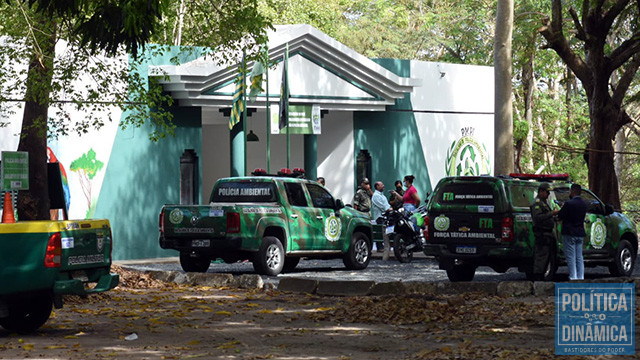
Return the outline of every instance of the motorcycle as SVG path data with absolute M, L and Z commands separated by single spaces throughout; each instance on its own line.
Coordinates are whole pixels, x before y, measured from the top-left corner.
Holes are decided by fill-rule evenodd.
M 402 208 L 385 212 L 382 216 L 384 223 L 386 233 L 390 238 L 393 247 L 394 255 L 399 262 L 404 263 L 408 263 L 412 261 L 414 252 L 423 251 L 423 247 L 426 243 L 424 232 L 425 227 L 424 220 L 426 216 L 426 207 L 422 206 L 414 212 L 407 212 Z

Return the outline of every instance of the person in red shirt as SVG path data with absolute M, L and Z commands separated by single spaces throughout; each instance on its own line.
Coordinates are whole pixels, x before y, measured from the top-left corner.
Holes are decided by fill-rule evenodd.
M 413 212 L 421 204 L 421 200 L 413 184 L 415 177 L 412 175 L 408 175 L 404 177 L 404 185 L 406 189 L 403 195 L 403 206 L 405 211 Z

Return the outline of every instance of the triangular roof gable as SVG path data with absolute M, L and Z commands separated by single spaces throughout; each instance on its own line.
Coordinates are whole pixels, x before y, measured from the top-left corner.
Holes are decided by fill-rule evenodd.
M 324 67 L 302 52 L 289 53 L 289 89 L 291 98 L 306 99 L 318 99 L 322 98 L 341 99 L 383 99 L 375 93 L 357 83 L 352 82 L 348 75 L 343 73 L 336 73 Z M 281 59 L 269 70 L 269 97 L 279 96 L 283 67 Z M 203 95 L 232 95 L 235 89 L 235 78 L 202 92 Z M 332 84 L 332 86 L 313 86 L 323 82 Z M 261 92 L 258 97 L 266 97 L 266 92 Z M 267 85 L 263 84 L 263 88 Z
M 357 110 L 383 110 L 417 86 L 421 85 L 418 79 L 400 77 L 309 25 L 276 26 L 276 32 L 269 32 L 269 57 L 281 63 L 269 70 L 269 88 L 270 102 L 279 96 L 282 68 L 281 62 L 288 43 L 289 52 L 289 81 L 291 97 L 290 103 L 317 103 L 324 109 Z M 233 82 L 236 78 L 239 64 L 228 67 L 217 66 L 211 61 L 202 58 L 177 66 L 161 66 L 150 70 L 151 74 L 166 73 L 169 79 L 159 78 L 165 89 L 183 106 L 199 106 L 230 107 L 232 99 Z M 258 107 L 264 106 L 266 98 L 264 94 L 249 106 Z M 247 63 L 248 69 L 252 67 L 253 63 Z

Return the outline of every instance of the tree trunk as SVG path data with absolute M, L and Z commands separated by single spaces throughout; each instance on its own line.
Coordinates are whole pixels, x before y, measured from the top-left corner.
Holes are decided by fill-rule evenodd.
M 495 88 L 495 157 L 494 175 L 503 175 L 513 172 L 515 159 L 514 154 L 512 108 L 512 82 L 511 53 L 513 18 L 513 0 L 498 0 L 497 6 L 496 25 L 496 32 L 494 46 Z
M 618 179 L 616 175 L 614 163 L 614 156 L 612 140 L 616 132 L 613 128 L 614 121 L 609 119 L 617 119 L 619 114 L 604 109 L 604 105 L 600 104 L 594 104 L 590 106 L 591 128 L 588 177 L 590 189 L 596 193 L 606 204 L 611 204 L 617 209 L 621 208 L 618 186 Z
M 48 111 L 53 71 L 53 59 L 55 55 L 55 49 L 56 37 L 55 24 L 51 19 L 37 13 L 33 15 L 40 18 L 37 24 L 41 28 L 34 30 L 36 45 L 31 56 L 28 70 L 23 118 L 21 134 L 18 150 L 28 152 L 29 156 L 29 190 L 19 192 L 17 206 L 18 220 L 46 220 L 50 219 L 47 168 L 47 153 Z
M 628 137 L 629 136 L 628 127 L 623 127 L 616 133 L 614 149 L 615 149 L 614 158 L 614 166 L 617 177 L 619 181 L 624 175 L 623 167 L 625 158 L 623 153 L 625 150 Z M 620 191 L 620 185 L 619 187 L 619 193 Z
M 533 149 L 533 100 L 533 96 L 535 89 L 535 77 L 533 69 L 535 54 L 535 44 L 536 34 L 535 32 L 530 40 L 532 46 L 528 47 L 528 52 L 527 61 L 524 66 L 522 76 L 524 91 L 525 119 L 528 125 L 528 131 L 525 142 L 523 145 L 522 153 L 527 162 L 527 165 L 523 167 L 530 171 L 534 171 L 533 166 L 533 159 L 532 155 Z

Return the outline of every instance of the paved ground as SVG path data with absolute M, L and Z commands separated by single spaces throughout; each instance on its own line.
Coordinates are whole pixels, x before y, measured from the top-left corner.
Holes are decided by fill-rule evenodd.
M 407 282 L 449 282 L 446 272 L 439 269 L 436 259 L 419 254 L 411 263 L 405 264 L 400 263 L 393 259 L 386 261 L 382 261 L 380 252 L 375 254 L 367 269 L 359 271 L 350 271 L 345 268 L 341 259 L 327 260 L 302 260 L 296 269 L 292 272 L 280 274 L 276 277 L 262 276 L 264 283 L 277 285 L 280 279 L 288 277 L 322 280 L 366 280 L 380 282 L 402 281 Z M 166 259 L 154 259 L 143 261 L 131 261 L 115 262 L 118 264 L 138 270 L 182 271 L 177 258 L 168 258 Z M 512 268 L 506 273 L 500 274 L 487 267 L 479 267 L 473 281 L 513 281 L 526 280 L 525 275 Z M 235 263 L 233 264 L 213 263 L 207 273 L 223 273 L 235 275 L 248 274 L 255 274 L 251 262 Z M 585 269 L 587 279 L 594 279 L 610 276 L 607 267 L 596 267 Z M 566 267 L 560 267 L 555 281 L 566 281 L 568 277 L 568 271 Z M 640 268 L 636 266 L 634 276 L 640 276 Z

